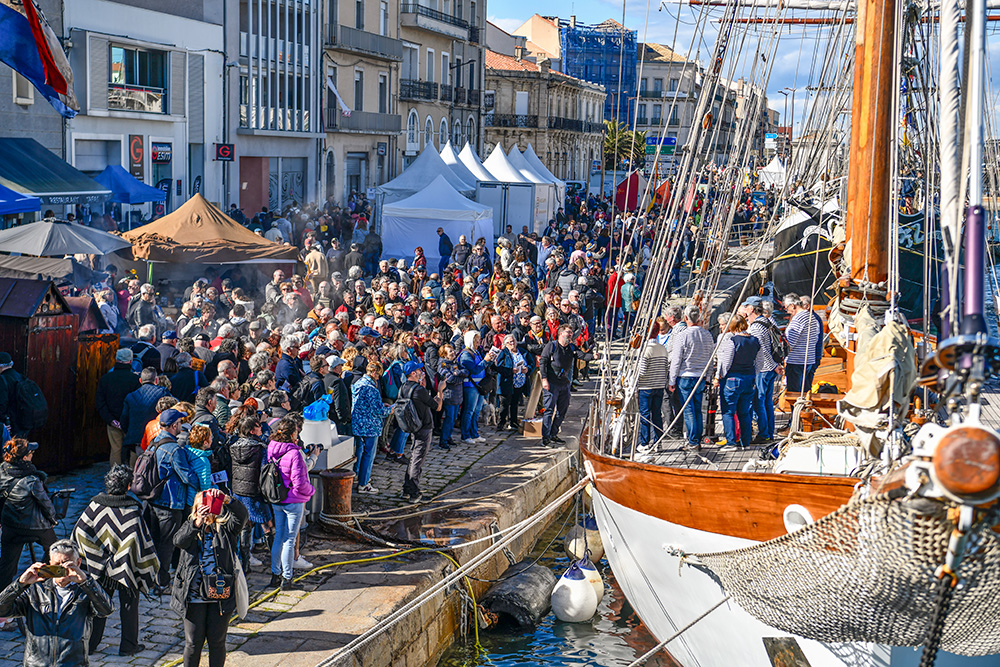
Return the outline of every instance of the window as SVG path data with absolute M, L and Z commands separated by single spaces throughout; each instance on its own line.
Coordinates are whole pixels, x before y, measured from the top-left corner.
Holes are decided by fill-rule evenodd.
M 388 36 L 389 24 L 389 6 L 387 0 L 381 0 L 380 5 L 380 11 L 379 34 L 383 36 Z
M 364 30 L 364 0 L 355 0 L 355 28 L 359 30 Z
M 639 104 L 638 107 L 638 114 L 639 122 L 642 123 L 647 117 L 647 104 Z
M 34 88 L 29 80 L 17 72 L 12 70 L 13 80 L 13 102 L 18 105 L 25 106 L 33 105 L 34 100 Z
M 455 16 L 458 20 L 463 18 L 463 0 L 456 0 L 455 5 Z
M 109 93 L 108 108 L 153 113 L 165 113 L 166 74 L 167 52 L 146 50 L 128 47 L 111 45 L 110 52 Z
M 389 92 L 388 89 L 388 76 L 385 72 L 378 75 L 378 112 L 384 114 L 388 113 Z
M 473 0 L 470 4 L 470 17 L 469 22 L 471 26 L 477 26 L 477 3 Z M 472 87 L 470 84 L 470 88 Z
M 641 79 L 640 88 L 640 92 L 644 92 L 648 90 L 648 79 L 644 77 Z
M 448 53 L 442 53 L 441 80 L 441 85 L 450 85 L 451 80 L 450 57 Z
M 661 93 L 663 89 L 663 78 L 655 78 L 653 81 L 653 89 L 655 93 Z
M 363 71 L 355 70 L 354 75 L 354 110 L 359 111 L 363 111 L 364 87 L 364 75 Z
M 461 150 L 462 146 L 462 126 L 461 122 L 456 122 L 453 127 L 452 141 L 454 149 L 457 151 Z
M 468 86 L 469 90 L 475 89 L 475 77 L 476 69 L 475 65 L 468 67 L 469 72 L 468 81 Z
M 428 116 L 425 121 L 424 136 L 424 144 L 425 146 L 433 144 L 434 137 L 434 133 L 433 122 L 430 116 Z
M 528 115 L 529 97 L 529 93 L 526 91 L 517 91 L 515 94 L 515 115 Z
M 467 129 L 466 140 L 475 146 L 477 137 L 475 129 L 475 123 L 474 118 L 470 116 L 467 122 Z
M 440 122 L 439 129 L 439 142 L 443 145 L 448 139 L 448 126 L 447 119 L 442 118 Z
M 408 80 L 415 80 L 419 79 L 419 48 L 415 45 L 403 43 L 403 58 L 400 78 Z
M 675 125 L 679 124 L 678 110 L 676 106 L 671 107 L 670 124 Z
M 679 83 L 679 78 L 671 78 L 668 83 L 668 91 L 673 92 L 677 91 Z
M 426 82 L 435 82 L 434 73 L 434 49 L 427 49 L 426 70 Z
M 660 124 L 662 117 L 662 104 L 654 104 L 652 114 L 653 112 L 653 122 L 656 124 Z
M 418 132 L 418 116 L 415 110 L 411 109 L 408 115 L 407 122 L 407 129 L 406 138 L 407 148 L 411 150 L 415 149 L 419 147 Z

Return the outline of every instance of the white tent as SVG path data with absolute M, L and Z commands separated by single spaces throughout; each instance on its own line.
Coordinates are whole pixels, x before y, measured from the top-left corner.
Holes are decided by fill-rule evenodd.
M 383 257 L 412 258 L 414 247 L 421 246 L 427 258 L 430 273 L 435 271 L 439 261 L 437 228 L 441 227 L 455 243 L 463 233 L 471 241 L 484 237 L 491 248 L 494 237 L 492 208 L 475 203 L 455 190 L 444 176 L 439 175 L 418 193 L 406 198 L 384 206 L 382 216 Z
M 459 161 L 480 181 L 498 181 L 483 165 L 478 156 L 472 148 L 468 141 L 458 155 Z
M 533 167 L 536 172 L 543 176 L 548 178 L 556 184 L 560 202 L 564 201 L 566 190 L 566 183 L 551 173 L 537 155 L 531 143 L 529 143 L 527 149 L 523 152 L 523 156 L 529 165 Z
M 761 182 L 764 186 L 769 186 L 773 185 L 780 188 L 784 186 L 786 175 L 785 167 L 781 163 L 776 155 L 769 164 L 758 171 Z
M 532 166 L 527 163 L 517 146 L 515 144 L 510 150 L 507 157 L 512 166 L 525 178 L 529 181 L 538 184 L 552 185 L 553 181 L 537 172 Z
M 511 164 L 501 145 L 497 144 L 493 151 L 483 163 L 483 166 L 494 176 L 496 181 L 507 183 L 531 183 L 515 166 Z
M 450 141 L 448 141 L 440 151 L 440 155 L 442 159 L 463 182 L 474 184 L 479 180 L 484 180 L 479 178 L 462 163 L 459 158 Z
M 428 144 L 423 151 L 405 171 L 393 180 L 378 187 L 378 191 L 384 194 L 383 204 L 396 202 L 411 196 L 424 189 L 439 176 L 443 177 L 452 187 L 463 195 L 472 196 L 476 188 L 475 182 L 467 183 L 457 175 L 443 160 L 432 144 Z
M 508 156 L 508 161 L 528 180 L 536 184 L 536 222 L 540 219 L 544 221 L 555 218 L 561 203 L 559 196 L 559 189 L 552 179 L 537 172 L 526 160 L 516 145 L 513 145 Z

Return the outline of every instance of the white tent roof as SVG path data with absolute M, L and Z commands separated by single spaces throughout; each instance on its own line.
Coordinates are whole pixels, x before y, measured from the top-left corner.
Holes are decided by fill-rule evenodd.
M 382 216 L 393 216 L 409 218 L 432 219 L 440 221 L 472 221 L 492 218 L 492 208 L 478 204 L 459 193 L 444 176 L 438 175 L 431 183 L 414 195 L 384 206 Z
M 551 181 L 561 186 L 565 186 L 565 182 L 554 176 L 545 166 L 535 152 L 530 142 L 527 148 L 522 155 L 529 165 L 533 167 L 535 171 L 544 177 L 551 179 Z
M 478 156 L 472 148 L 468 141 L 458 155 L 459 161 L 474 175 L 481 181 L 496 182 L 497 179 L 484 167 Z
M 497 144 L 488 158 L 483 162 L 483 166 L 494 176 L 496 181 L 508 183 L 530 183 L 533 182 L 524 177 L 518 169 L 511 164 L 500 144 Z
M 785 168 L 776 155 L 769 164 L 758 171 L 761 182 L 765 185 L 775 185 L 781 187 L 785 184 L 786 172 Z
M 554 181 L 539 173 L 527 162 L 516 145 L 513 145 L 508 155 L 508 159 L 512 166 L 519 171 L 524 178 L 533 183 L 551 185 Z
M 466 183 L 446 164 L 432 144 L 428 144 L 423 151 L 406 170 L 395 179 L 378 187 L 379 191 L 385 194 L 384 203 L 395 202 L 408 197 L 424 189 L 439 176 L 443 177 L 454 189 L 465 194 L 473 194 L 476 188 L 475 183 Z
M 461 162 L 450 141 L 449 140 L 441 150 L 440 155 L 442 159 L 462 181 L 473 184 L 482 179 L 477 177 L 465 164 Z

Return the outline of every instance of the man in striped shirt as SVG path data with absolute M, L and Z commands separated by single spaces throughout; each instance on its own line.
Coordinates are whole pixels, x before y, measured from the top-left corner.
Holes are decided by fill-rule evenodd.
M 662 404 L 666 387 L 668 383 L 668 360 L 666 348 L 658 341 L 659 326 L 655 322 L 650 329 L 650 335 L 645 344 L 639 363 L 637 386 L 637 395 L 640 418 L 640 446 L 645 446 L 658 441 L 663 432 Z
M 711 333 L 699 325 L 701 314 L 698 306 L 690 305 L 684 311 L 685 328 L 679 334 L 675 332 L 669 341 L 670 349 L 669 390 L 679 390 L 683 408 L 685 428 L 687 432 L 688 445 L 685 449 L 698 449 L 703 432 L 702 404 L 705 385 L 704 378 L 709 376 L 705 369 L 711 364 L 714 348 L 714 341 Z
M 774 408 L 773 397 L 775 381 L 783 369 L 775 360 L 773 356 L 769 328 L 775 326 L 765 317 L 761 300 L 749 299 L 743 306 L 742 312 L 749 323 L 748 332 L 759 341 L 760 347 L 755 363 L 755 387 L 754 410 L 758 426 L 758 432 L 753 444 L 765 444 L 774 439 Z
M 787 386 L 789 391 L 804 393 L 812 386 L 813 376 L 819 360 L 817 350 L 821 344 L 822 329 L 820 320 L 812 313 L 810 308 L 803 308 L 801 297 L 789 294 L 784 298 L 785 309 L 792 316 L 786 329 L 785 335 L 790 348 L 785 367 Z

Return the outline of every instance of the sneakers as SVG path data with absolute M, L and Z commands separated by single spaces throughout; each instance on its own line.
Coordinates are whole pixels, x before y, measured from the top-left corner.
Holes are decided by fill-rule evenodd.
M 446 451 L 450 451 L 454 443 L 450 442 L 438 442 L 436 445 L 437 447 Z
M 294 560 L 292 565 L 293 569 L 306 570 L 310 570 L 315 566 L 300 555 L 297 559 Z
M 744 449 L 742 446 L 733 444 L 726 444 L 719 449 L 720 452 L 726 452 L 741 451 Z
M 282 579 L 280 586 L 281 591 L 301 591 L 305 590 L 302 584 L 297 582 L 291 579 Z
M 484 437 L 476 437 L 473 441 L 479 444 L 484 443 L 488 442 L 487 441 Z
M 403 490 L 402 494 L 402 498 L 412 503 L 418 502 L 422 500 L 423 496 L 419 489 L 414 486 L 410 488 Z
M 471 445 L 479 444 L 477 440 L 472 438 L 462 439 L 462 444 Z
M 379 493 L 379 489 L 375 488 L 371 483 L 365 485 L 359 486 L 358 493 L 363 494 L 373 495 Z
M 409 458 L 402 454 L 391 453 L 386 455 L 386 461 L 407 465 L 409 462 Z
M 259 567 L 263 565 L 263 562 L 251 554 L 249 558 L 248 563 L 251 567 Z
M 282 579 L 281 575 L 272 573 L 270 580 L 266 588 L 277 588 L 281 587 Z
M 551 441 L 560 444 L 565 444 L 565 440 L 556 435 L 549 436 Z

